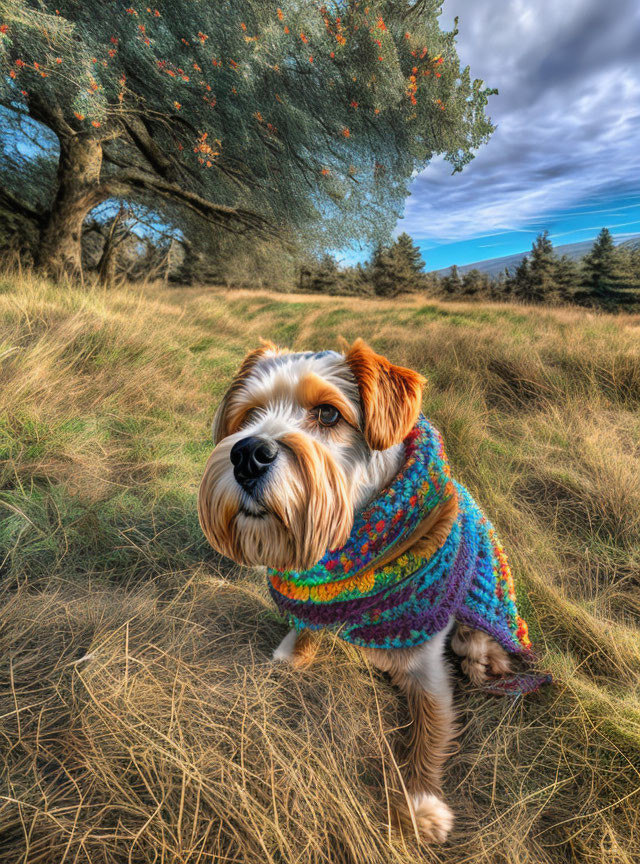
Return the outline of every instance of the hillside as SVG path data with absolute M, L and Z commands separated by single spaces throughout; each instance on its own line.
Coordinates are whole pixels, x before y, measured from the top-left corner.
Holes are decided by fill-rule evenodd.
M 529 253 L 529 249 L 523 252 L 508 256 L 485 260 L 465 265 L 461 265 L 457 268 L 461 274 L 476 269 L 493 277 L 500 275 L 505 269 L 514 270 Z M 590 251 L 594 241 L 590 240 L 578 243 L 555 246 L 555 251 L 558 256 L 565 255 L 571 259 L 578 260 L 584 257 Z M 640 234 L 633 237 L 620 240 L 613 238 L 616 245 L 635 246 L 640 245 Z M 447 276 L 452 268 L 448 267 L 433 272 L 441 276 Z
M 447 864 L 633 864 L 640 846 L 640 699 L 640 316 L 611 316 L 580 310 L 427 302 L 416 296 L 389 301 L 140 286 L 106 292 L 54 286 L 28 276 L 0 276 L 0 657 L 0 844 L 2 861 L 30 864 L 134 864 L 236 861 L 245 864 L 410 864 L 422 860 Z M 196 490 L 209 451 L 212 413 L 243 355 L 262 336 L 295 348 L 322 349 L 361 335 L 394 360 L 420 370 L 430 379 L 423 408 L 443 433 L 452 466 L 489 513 L 504 538 L 542 665 L 557 681 L 546 691 L 517 702 L 458 689 L 463 723 L 460 752 L 450 761 L 444 791 L 458 818 L 450 842 L 434 854 L 388 831 L 388 791 L 399 787 L 395 755 L 406 712 L 389 682 L 369 668 L 354 650 L 327 636 L 317 663 L 302 673 L 271 665 L 270 652 L 287 629 L 268 598 L 263 576 L 220 560 L 203 541 L 196 515 Z

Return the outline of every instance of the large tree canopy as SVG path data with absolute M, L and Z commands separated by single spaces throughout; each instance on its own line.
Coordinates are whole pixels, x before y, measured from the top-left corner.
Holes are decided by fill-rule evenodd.
M 158 6 L 128 5 L 115 0 L 0 0 L 0 104 L 10 111 L 21 112 L 49 127 L 59 139 L 60 151 L 55 198 L 42 222 L 41 263 L 51 269 L 79 269 L 79 234 L 83 219 L 94 206 L 113 196 L 177 204 L 204 219 L 237 230 L 296 230 L 321 245 L 383 239 L 401 212 L 410 179 L 436 154 L 443 154 L 458 171 L 493 131 L 485 112 L 488 90 L 459 65 L 453 33 L 439 28 L 440 4 L 434 0 L 363 3 L 346 0 L 326 5 L 303 0 L 158 0 Z

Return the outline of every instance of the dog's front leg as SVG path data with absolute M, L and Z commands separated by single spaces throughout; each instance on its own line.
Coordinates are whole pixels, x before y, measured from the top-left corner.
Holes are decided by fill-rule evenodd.
M 453 824 L 453 814 L 442 798 L 442 774 L 445 761 L 455 751 L 454 742 L 457 732 L 453 704 L 451 676 L 444 657 L 444 648 L 448 627 L 418 648 L 389 651 L 374 650 L 369 654 L 375 664 L 389 673 L 393 683 L 404 691 L 409 709 L 410 724 L 404 779 L 405 785 L 410 795 L 415 822 L 422 838 L 428 842 L 444 842 Z M 400 800 L 397 809 L 397 819 L 405 829 L 411 831 L 413 822 L 404 800 Z
M 448 628 L 427 642 L 411 656 L 404 680 L 396 682 L 404 688 L 411 720 L 408 746 L 407 787 L 411 794 L 416 824 L 425 840 L 444 842 L 453 824 L 453 814 L 442 798 L 442 778 L 444 763 L 455 750 L 457 727 L 453 706 L 451 674 L 443 655 Z
M 274 651 L 272 657 L 273 661 L 283 661 L 291 663 L 295 667 L 300 667 L 309 664 L 314 658 L 317 651 L 317 638 L 313 631 L 306 629 L 298 631 L 293 627 L 286 635 Z

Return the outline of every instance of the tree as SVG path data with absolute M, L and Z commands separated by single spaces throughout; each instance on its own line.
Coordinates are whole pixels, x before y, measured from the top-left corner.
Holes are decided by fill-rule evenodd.
M 321 293 L 330 293 L 335 287 L 339 277 L 338 265 L 335 259 L 332 255 L 325 253 L 317 259 L 310 262 L 300 268 L 300 272 L 299 285 L 301 289 Z
M 531 291 L 531 279 L 529 258 L 525 255 L 511 277 L 507 285 L 508 291 L 512 294 L 517 297 L 525 298 L 529 296 Z
M 640 248 L 640 240 L 624 242 L 615 248 L 615 278 L 618 289 L 622 289 L 625 293 L 628 302 L 640 302 Z
M 424 282 L 424 269 L 425 263 L 419 248 L 413 241 L 409 234 L 403 232 L 397 239 L 392 249 L 395 262 L 396 278 L 400 291 L 410 291 L 422 286 Z
M 528 279 L 523 283 L 520 296 L 528 302 L 537 303 L 550 300 L 556 289 L 555 276 L 557 265 L 557 259 L 547 230 L 538 235 L 532 246 L 528 268 Z
M 579 268 L 575 261 L 566 255 L 557 258 L 553 275 L 558 296 L 562 301 L 571 301 L 576 299 L 576 295 L 579 290 L 581 282 Z
M 596 239 L 590 251 L 583 260 L 583 265 L 585 276 L 585 282 L 589 290 L 590 296 L 596 299 L 605 299 L 613 288 L 614 276 L 616 263 L 615 254 L 615 247 L 612 236 L 607 228 L 603 228 Z
M 447 276 L 445 276 L 442 283 L 445 292 L 453 296 L 457 296 L 461 293 L 462 287 L 462 281 L 460 277 L 459 270 L 457 265 L 452 265 Z
M 397 278 L 396 265 L 396 259 L 394 247 L 380 244 L 374 250 L 368 269 L 369 278 L 375 294 L 384 297 L 393 297 L 400 291 L 400 285 Z
M 54 272 L 79 273 L 81 224 L 93 207 L 112 197 L 184 207 L 204 221 L 230 230 L 269 233 L 291 226 L 321 245 L 387 237 L 403 206 L 411 177 L 439 153 L 460 171 L 494 129 L 484 113 L 490 91 L 460 66 L 455 47 L 456 31 L 442 32 L 437 3 L 347 0 L 329 9 L 311 0 L 240 0 L 230 3 L 158 0 L 158 7 L 65 0 L 0 0 L 0 106 L 45 125 L 55 134 L 59 148 L 57 177 L 50 207 L 42 218 L 39 264 Z M 12 195 L 13 207 L 23 208 L 19 190 Z
M 491 284 L 489 276 L 475 268 L 465 273 L 462 278 L 461 289 L 462 295 L 475 295 L 480 294 L 488 297 L 490 292 Z
M 395 242 L 389 245 L 377 244 L 368 267 L 369 278 L 376 294 L 380 296 L 390 297 L 402 292 L 415 290 L 424 284 L 424 262 L 420 251 L 408 234 L 402 233 Z

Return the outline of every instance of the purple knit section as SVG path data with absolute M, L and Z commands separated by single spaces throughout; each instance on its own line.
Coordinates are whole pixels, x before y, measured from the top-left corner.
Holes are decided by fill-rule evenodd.
M 513 654 L 518 654 L 524 657 L 531 656 L 531 652 L 523 648 L 506 626 L 500 626 L 496 623 L 490 622 L 484 617 L 463 602 L 456 613 L 456 618 L 460 623 L 465 624 L 475 629 L 479 629 L 485 631 L 497 641 L 504 649 Z
M 412 580 L 408 580 L 402 589 L 397 590 L 392 596 L 392 601 L 388 599 L 385 606 L 385 598 L 376 595 L 360 600 L 355 600 L 321 604 L 299 601 L 288 598 L 278 593 L 269 585 L 271 593 L 280 608 L 302 618 L 312 626 L 327 626 L 331 624 L 346 624 L 357 623 L 367 611 L 379 608 L 381 612 L 386 608 L 394 607 L 410 600 L 415 592 L 415 587 Z

